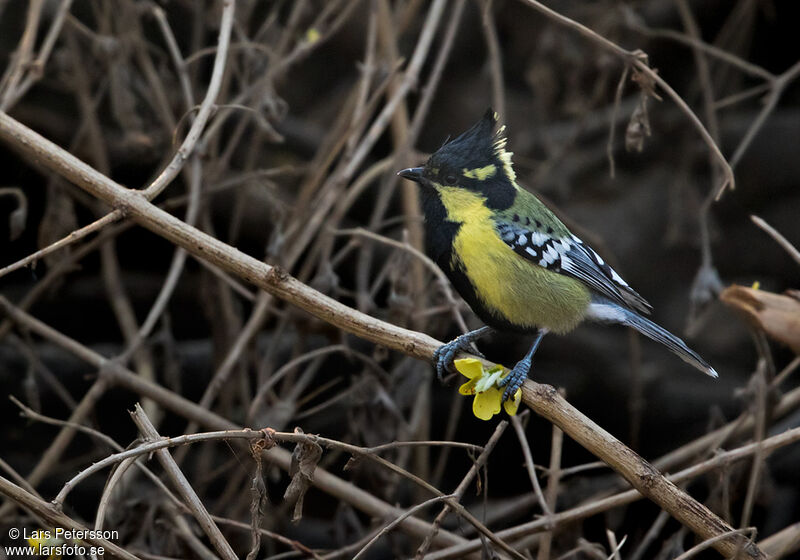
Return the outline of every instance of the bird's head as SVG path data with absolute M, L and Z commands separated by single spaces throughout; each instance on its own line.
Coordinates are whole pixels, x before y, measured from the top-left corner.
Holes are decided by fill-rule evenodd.
M 511 160 L 511 152 L 506 151 L 506 139 L 503 126 L 495 130 L 498 115 L 490 108 L 485 114 L 482 119 L 456 138 L 446 143 L 432 155 L 423 166 L 399 170 L 398 175 L 417 182 L 424 187 L 440 190 L 446 187 L 463 188 L 478 192 L 513 187 L 516 179 Z

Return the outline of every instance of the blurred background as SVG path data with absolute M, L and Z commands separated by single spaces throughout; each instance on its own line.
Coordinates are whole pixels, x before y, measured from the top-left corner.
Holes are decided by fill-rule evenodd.
M 670 464 L 670 470 L 800 423 L 799 404 L 778 405 L 798 385 L 796 373 L 769 385 L 795 354 L 717 300 L 723 288 L 737 284 L 777 293 L 800 286 L 800 263 L 749 218 L 757 214 L 795 245 L 800 244 L 800 46 L 791 1 L 547 1 L 547 6 L 632 52 L 638 50 L 696 114 L 733 168 L 737 185 L 715 199 L 725 174 L 688 114 L 626 60 L 524 1 L 238 1 L 216 109 L 181 173 L 153 202 L 257 259 L 282 266 L 314 288 L 375 317 L 446 340 L 481 324 L 418 255 L 422 237 L 415 186 L 394 176 L 473 124 L 491 105 L 505 123 L 519 181 L 542 198 L 654 305 L 653 320 L 681 336 L 720 372 L 718 382 L 701 375 L 658 345 L 619 328 L 583 326 L 570 335 L 545 337 L 531 375 L 562 389 L 572 404 L 651 461 L 749 412 L 764 422 Z M 503 416 L 484 422 L 474 417 L 454 375 L 441 386 L 430 365 L 357 339 L 177 251 L 171 243 L 122 219 L 22 268 L 0 272 L 1 296 L 65 336 L 241 426 L 303 431 L 367 447 L 403 440 L 448 440 L 484 445 Z M 0 1 L 0 108 L 127 188 L 145 189 L 172 158 L 204 100 L 217 51 L 222 2 L 26 1 Z M 66 420 L 103 375 L 64 346 L 0 315 L 0 474 L 28 476 L 52 450 L 32 485 L 48 501 L 72 475 L 111 451 L 95 438 L 77 434 L 55 452 L 51 446 L 62 428 L 23 418 L 9 394 L 45 416 Z M 110 209 L 4 144 L 0 147 L 0 268 L 12 264 L 108 213 Z M 695 480 L 686 489 L 734 526 L 755 526 L 763 539 L 800 519 L 799 449 L 792 445 L 754 463 L 751 459 Z M 608 557 L 607 529 L 627 539 L 622 558 L 673 558 L 694 544 L 692 536 L 647 501 L 556 527 L 549 556 Z M 352 504 L 312 488 L 305 499 L 302 521 L 291 523 L 292 504 L 281 499 L 290 478 L 266 463 L 268 495 L 262 526 L 334 557 L 351 557 L 381 523 Z M 508 428 L 491 454 L 480 486 L 471 485 L 462 502 L 494 531 L 514 526 L 541 515 L 515 431 Z M 179 557 L 197 555 L 178 533 L 163 492 L 137 473 L 116 490 L 106 525 L 124 533 L 119 543 L 135 553 Z M 249 524 L 251 457 L 241 448 L 215 442 L 173 452 L 212 513 Z M 343 473 L 348 454 L 326 450 L 320 465 L 390 504 L 408 508 L 431 496 L 408 480 L 366 460 Z M 381 454 L 447 493 L 457 487 L 475 458 L 461 449 L 423 446 L 392 449 Z M 78 420 L 127 446 L 138 434 L 127 412 L 142 396 L 112 383 L 101 389 Z M 623 487 L 609 469 L 595 468 L 564 477 L 554 489 L 558 512 Z M 552 425 L 531 414 L 522 423 L 544 486 L 551 461 Z M 91 524 L 107 474 L 103 472 L 74 489 L 64 511 Z M 163 436 L 207 430 L 145 398 L 144 407 Z M 422 540 L 395 529 L 366 552 L 366 557 L 413 556 Z M 496 337 L 479 345 L 489 358 L 512 366 L 529 345 L 525 338 Z M 566 438 L 558 460 L 564 469 L 594 461 L 590 454 Z M 2 526 L 33 522 L 25 511 L 0 501 Z M 261 554 L 308 555 L 283 541 L 265 537 Z M 476 538 L 471 526 L 452 513 L 442 527 L 468 538 Z M 242 556 L 249 549 L 249 530 L 224 530 Z M 419 514 L 430 521 L 440 505 Z M 533 539 L 524 547 L 541 556 Z

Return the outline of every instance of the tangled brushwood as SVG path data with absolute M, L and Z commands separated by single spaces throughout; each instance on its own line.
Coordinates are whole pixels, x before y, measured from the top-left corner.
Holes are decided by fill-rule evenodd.
M 0 555 L 145 558 L 596 558 L 600 559 L 791 558 L 800 548 L 800 382 L 800 295 L 800 170 L 797 155 L 800 47 L 787 5 L 763 2 L 460 0 L 135 1 L 53 2 L 0 2 L 0 401 Z M 525 276 L 481 255 L 513 255 L 522 263 L 583 282 L 580 302 L 607 320 L 622 309 L 644 313 L 647 299 L 678 355 L 720 378 L 699 375 L 659 345 L 625 328 L 553 328 L 539 347 L 531 342 L 553 297 L 536 292 L 536 310 L 497 296 L 498 286 L 529 285 Z M 484 157 L 444 169 L 461 157 L 456 136 L 478 120 L 492 106 Z M 553 213 L 494 195 L 480 200 L 468 187 L 495 184 L 498 177 L 531 190 Z M 432 218 L 463 260 L 441 262 L 430 250 Z M 425 193 L 396 172 L 444 191 L 443 216 L 423 207 Z M 526 328 L 482 330 L 495 319 L 490 303 Z M 489 233 L 471 221 L 479 209 L 500 225 Z M 473 302 L 458 273 L 486 296 Z

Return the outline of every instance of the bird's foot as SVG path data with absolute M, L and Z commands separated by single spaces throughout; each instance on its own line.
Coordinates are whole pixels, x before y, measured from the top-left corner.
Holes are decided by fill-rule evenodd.
M 468 352 L 477 355 L 483 358 L 484 356 L 471 345 L 478 338 L 475 336 L 476 330 L 462 335 L 436 349 L 434 355 L 435 365 L 438 379 L 442 382 L 445 372 L 454 372 L 454 364 L 455 357 L 459 351 Z
M 515 395 L 517 391 L 528 377 L 532 364 L 532 358 L 526 356 L 515 365 L 505 377 L 498 382 L 499 387 L 505 386 L 505 390 L 503 394 L 502 401 L 504 402 Z

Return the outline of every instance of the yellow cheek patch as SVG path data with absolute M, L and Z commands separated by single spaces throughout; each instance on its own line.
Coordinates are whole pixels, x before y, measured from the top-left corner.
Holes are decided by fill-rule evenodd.
M 463 176 L 467 178 L 476 179 L 482 181 L 494 176 L 498 170 L 494 164 L 490 164 L 481 168 L 469 169 L 463 168 Z

